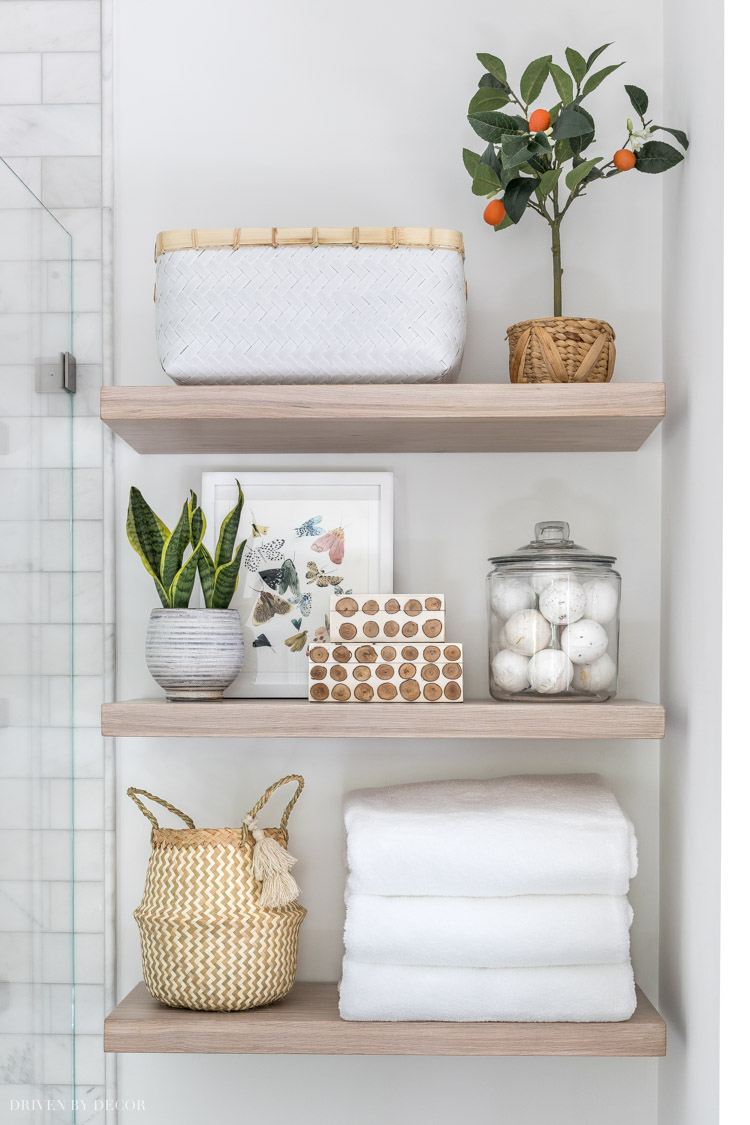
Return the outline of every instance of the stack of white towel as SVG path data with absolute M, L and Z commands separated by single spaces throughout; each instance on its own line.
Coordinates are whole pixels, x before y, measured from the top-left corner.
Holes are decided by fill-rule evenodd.
M 483 781 L 464 780 L 415 784 L 351 792 L 345 802 L 349 875 L 340 1013 L 347 1020 L 556 1021 L 616 1021 L 628 1019 L 635 1010 L 635 986 L 628 948 L 632 911 L 626 896 L 637 867 L 636 841 L 632 825 L 601 776 L 589 774 L 509 777 Z

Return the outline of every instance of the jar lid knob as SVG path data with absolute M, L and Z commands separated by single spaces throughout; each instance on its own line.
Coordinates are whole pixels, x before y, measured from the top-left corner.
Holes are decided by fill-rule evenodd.
M 570 528 L 568 523 L 563 521 L 546 521 L 535 524 L 535 537 L 538 542 L 551 543 L 559 543 L 569 541 Z

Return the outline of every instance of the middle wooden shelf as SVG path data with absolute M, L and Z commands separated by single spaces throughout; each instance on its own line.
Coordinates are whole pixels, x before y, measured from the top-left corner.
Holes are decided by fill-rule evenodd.
M 638 700 L 618 699 L 605 703 L 497 703 L 485 699 L 452 704 L 317 704 L 301 699 L 226 699 L 217 703 L 181 703 L 147 699 L 105 703 L 102 709 L 102 734 L 113 737 L 290 738 L 529 739 L 663 739 L 665 730 L 665 711 L 661 705 Z

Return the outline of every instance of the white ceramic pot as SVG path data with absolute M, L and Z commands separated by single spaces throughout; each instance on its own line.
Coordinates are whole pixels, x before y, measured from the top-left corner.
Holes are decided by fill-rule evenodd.
M 146 636 L 146 662 L 151 675 L 165 691 L 168 700 L 181 701 L 220 700 L 223 692 L 236 678 L 242 668 L 244 659 L 244 643 L 239 613 L 232 609 L 178 609 L 160 608 L 152 610 Z

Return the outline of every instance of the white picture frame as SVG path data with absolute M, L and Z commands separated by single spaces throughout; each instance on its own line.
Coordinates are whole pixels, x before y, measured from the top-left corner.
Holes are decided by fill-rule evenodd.
M 314 639 L 321 640 L 331 594 L 337 590 L 384 594 L 393 590 L 393 474 L 385 472 L 250 472 L 203 472 L 201 502 L 206 518 L 206 545 L 213 552 L 223 518 L 236 505 L 238 480 L 245 498 L 236 544 L 247 538 L 237 590 L 230 606 L 239 610 L 245 641 L 245 661 L 242 672 L 224 695 L 243 698 L 308 697 L 308 646 Z M 330 549 L 337 560 L 343 547 L 343 560 L 335 565 L 326 549 L 316 545 L 335 528 L 340 541 Z M 298 590 L 286 589 L 279 570 L 288 558 L 296 575 Z M 272 613 L 262 625 L 254 621 L 254 614 Z M 289 603 L 292 609 L 276 614 L 272 607 Z M 342 577 L 342 584 L 330 584 L 333 577 Z M 260 607 L 262 591 L 267 595 Z

